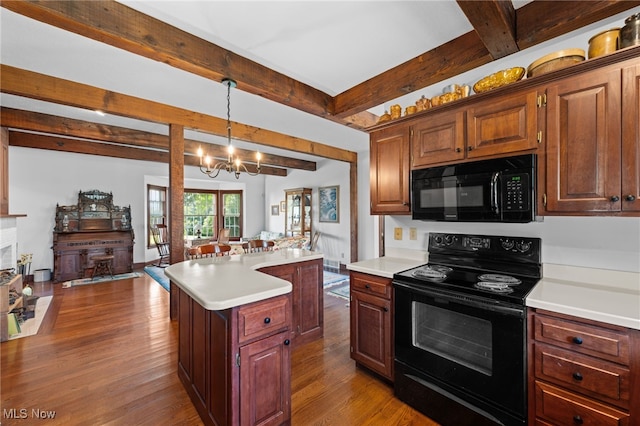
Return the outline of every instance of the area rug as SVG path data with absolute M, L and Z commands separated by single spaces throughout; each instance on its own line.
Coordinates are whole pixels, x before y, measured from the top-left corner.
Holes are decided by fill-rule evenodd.
M 134 273 L 129 273 L 114 275 L 113 277 L 109 276 L 101 276 L 94 279 L 90 278 L 79 279 L 67 281 L 62 284 L 62 288 L 68 288 L 76 286 L 89 285 L 130 278 L 137 278 L 143 276 L 143 274 L 139 272 L 132 272 Z
M 164 272 L 164 268 L 162 268 L 155 266 L 145 266 L 144 271 L 163 287 L 165 290 L 169 291 L 170 287 L 170 280 L 166 276 Z
M 347 281 L 340 284 L 341 285 L 336 285 L 332 287 L 328 290 L 328 294 L 333 296 L 347 300 L 349 300 L 350 292 L 350 285 L 349 281 Z
M 28 319 L 21 324 L 20 325 L 21 333 L 13 335 L 8 338 L 11 340 L 29 336 L 37 334 L 40 326 L 45 315 L 51 303 L 53 296 L 46 296 L 38 298 L 35 307 L 35 314 L 33 318 Z
M 323 288 L 328 288 L 339 284 L 349 279 L 349 276 L 335 273 L 327 271 L 323 271 Z

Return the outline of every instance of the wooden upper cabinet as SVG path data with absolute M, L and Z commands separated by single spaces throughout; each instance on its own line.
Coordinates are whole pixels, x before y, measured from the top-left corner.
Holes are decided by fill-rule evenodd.
M 486 102 L 475 103 L 467 111 L 467 158 L 477 158 L 537 149 L 538 145 L 537 121 L 538 111 L 538 93 L 534 91 L 525 91 L 502 97 Z
M 9 133 L 7 127 L 1 127 L 0 130 L 0 200 L 0 215 L 5 215 L 9 214 L 9 191 L 8 158 L 9 154 L 8 150 L 9 146 Z
M 451 111 L 445 111 L 433 114 L 413 125 L 412 148 L 412 168 L 416 169 L 443 163 L 466 161 L 538 149 L 538 122 L 537 91 L 528 90 L 473 103 L 467 107 Z
M 547 123 L 546 146 L 547 212 L 612 212 L 621 210 L 621 74 L 619 66 L 607 69 L 593 71 L 567 78 L 547 87 Z M 636 127 L 638 117 L 634 120 Z
M 622 211 L 640 212 L 640 64 L 635 64 L 622 68 L 622 75 L 622 150 Z
M 391 127 L 371 133 L 370 138 L 370 175 L 371 215 L 386 214 L 411 214 L 410 197 L 410 187 L 409 148 L 410 128 L 408 124 Z
M 412 169 L 423 168 L 429 165 L 457 160 L 461 160 L 465 158 L 465 111 L 461 109 L 456 111 L 446 111 L 434 114 L 423 120 L 416 122 L 413 127 L 412 142 L 411 150 L 412 154 Z

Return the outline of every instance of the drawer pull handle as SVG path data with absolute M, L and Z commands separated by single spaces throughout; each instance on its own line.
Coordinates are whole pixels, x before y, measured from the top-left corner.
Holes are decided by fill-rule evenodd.
M 284 343 L 284 345 L 288 346 L 290 344 L 290 340 L 289 339 L 285 339 L 283 343 Z
M 266 317 L 265 319 L 264 317 L 264 322 L 265 324 L 269 324 L 271 321 L 272 320 L 268 317 Z
M 583 377 L 580 372 L 574 372 L 576 373 L 572 373 L 574 374 L 572 375 L 575 380 L 580 381 L 584 378 Z
M 573 418 L 574 423 L 577 424 L 583 424 L 583 420 L 579 415 L 575 415 Z
M 365 287 L 366 289 L 370 289 L 372 287 L 368 284 L 366 284 Z
M 579 345 L 583 343 L 583 342 L 582 338 L 578 337 L 573 337 L 573 340 L 572 338 L 573 343 L 577 344 Z

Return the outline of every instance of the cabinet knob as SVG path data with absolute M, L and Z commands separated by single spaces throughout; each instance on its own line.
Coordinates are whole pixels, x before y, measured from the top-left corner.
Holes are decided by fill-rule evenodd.
M 580 372 L 576 372 L 572 374 L 573 378 L 578 381 L 580 381 L 584 378 L 583 377 Z
M 577 424 L 583 424 L 583 420 L 579 415 L 575 415 L 573 418 L 574 423 Z
M 460 149 L 459 147 L 454 150 L 458 153 L 462 152 L 461 151 L 461 147 Z
M 386 307 L 384 307 L 383 310 L 384 312 L 388 312 L 390 310 Z
M 472 146 L 468 146 L 467 149 L 468 151 L 472 151 L 473 149 L 473 147 Z
M 582 338 L 576 336 L 572 338 L 573 343 L 577 344 L 579 345 L 583 343 L 583 342 Z
M 365 284 L 365 288 L 368 289 L 370 289 L 371 288 L 369 284 Z
M 612 202 L 616 202 L 620 200 L 620 198 L 616 195 L 614 195 L 610 197 L 610 201 Z
M 636 197 L 634 195 L 630 194 L 625 197 L 626 201 L 635 201 Z
M 265 319 L 264 317 L 264 322 L 265 324 L 269 324 L 271 321 L 272 320 L 268 317 L 266 317 Z

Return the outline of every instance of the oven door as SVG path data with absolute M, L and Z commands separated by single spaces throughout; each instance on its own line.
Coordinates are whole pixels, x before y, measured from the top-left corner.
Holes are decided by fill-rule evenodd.
M 469 401 L 480 401 L 484 411 L 492 411 L 486 407 L 500 407 L 499 411 L 512 413 L 507 418 L 526 419 L 526 325 L 524 307 L 520 306 L 499 304 L 466 296 L 394 281 L 395 301 L 395 359 L 421 373 L 421 380 L 432 383 L 461 399 Z

